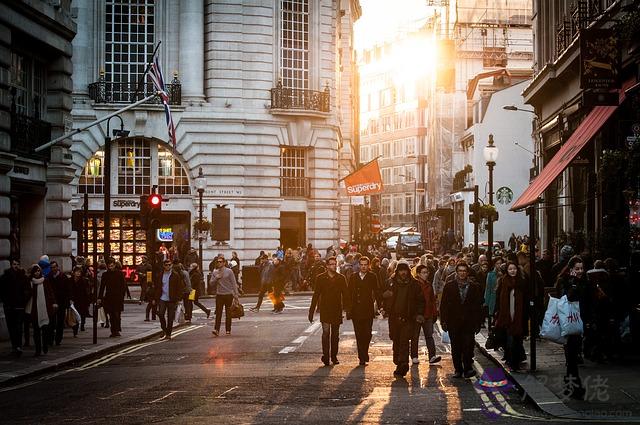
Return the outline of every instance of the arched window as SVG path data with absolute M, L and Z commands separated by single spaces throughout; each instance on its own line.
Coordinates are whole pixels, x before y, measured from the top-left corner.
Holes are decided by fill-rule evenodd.
M 158 150 L 158 185 L 160 194 L 182 194 L 186 195 L 190 193 L 190 190 L 188 178 L 186 171 L 172 153 L 159 145 Z

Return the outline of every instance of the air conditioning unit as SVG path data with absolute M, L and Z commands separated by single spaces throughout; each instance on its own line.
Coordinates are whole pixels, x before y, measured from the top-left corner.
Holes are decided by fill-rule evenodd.
M 461 192 L 457 192 L 450 195 L 450 198 L 452 202 L 460 202 L 464 200 L 463 196 Z

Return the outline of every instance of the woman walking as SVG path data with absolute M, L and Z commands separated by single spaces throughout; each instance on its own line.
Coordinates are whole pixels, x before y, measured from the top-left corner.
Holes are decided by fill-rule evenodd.
M 195 294 L 193 302 L 193 305 L 199 307 L 202 311 L 206 313 L 208 319 L 212 311 L 209 309 L 200 302 L 199 301 L 199 297 L 205 293 L 203 276 L 199 268 L 197 263 L 192 263 L 189 270 L 189 274 L 192 287 L 192 290 L 195 290 Z
M 48 351 L 47 336 L 50 319 L 58 308 L 53 290 L 48 281 L 46 281 L 42 274 L 42 269 L 37 265 L 32 265 L 30 272 L 30 282 L 32 295 L 25 308 L 25 313 L 29 315 L 34 331 L 35 356 L 40 356 L 44 351 L 45 355 Z
M 89 314 L 90 297 L 91 289 L 88 279 L 84 277 L 83 268 L 80 266 L 75 266 L 73 272 L 71 286 L 71 302 L 80 315 L 81 319 L 80 323 L 78 323 L 72 328 L 74 337 L 77 337 L 79 327 L 81 331 L 85 331 L 85 325 L 86 319 Z

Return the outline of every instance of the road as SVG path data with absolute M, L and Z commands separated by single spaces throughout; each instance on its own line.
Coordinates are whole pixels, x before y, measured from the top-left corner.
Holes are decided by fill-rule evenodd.
M 541 421 L 556 423 L 525 402 L 515 389 L 506 389 L 497 394 L 487 394 L 476 380 L 451 379 L 452 365 L 445 345 L 437 338 L 439 351 L 443 352 L 443 362 L 431 367 L 426 362 L 426 353 L 421 353 L 421 364 L 412 368 L 406 379 L 394 378 L 386 320 L 374 321 L 375 333 L 371 348 L 371 363 L 366 367 L 359 367 L 351 322 L 345 322 L 341 329 L 339 365 L 324 367 L 320 360 L 321 350 L 319 321 L 310 324 L 306 318 L 310 297 L 291 297 L 283 314 L 271 314 L 268 301 L 259 314 L 248 312 L 244 319 L 234 321 L 231 336 L 211 337 L 211 322 L 198 310 L 192 325 L 177 330 L 172 341 L 149 340 L 54 373 L 0 389 L 0 409 L 3 424 L 53 424 L 68 423 L 91 424 L 194 424 L 369 423 L 519 423 Z M 478 353 L 476 366 L 479 370 L 495 367 Z M 245 307 L 252 305 L 251 299 L 245 299 Z

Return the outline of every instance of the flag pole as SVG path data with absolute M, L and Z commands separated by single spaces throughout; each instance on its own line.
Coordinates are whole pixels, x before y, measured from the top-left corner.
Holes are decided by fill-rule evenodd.
M 144 83 L 144 79 L 153 63 L 155 57 L 162 41 L 159 41 L 157 46 L 154 49 L 151 59 L 147 64 L 146 68 L 144 72 L 140 77 L 137 85 L 135 93 L 134 91 L 133 99 L 135 99 L 140 91 L 141 87 Z
M 350 176 L 354 174 L 371 163 L 377 160 L 383 156 L 380 155 L 378 156 L 366 163 L 359 166 L 355 171 L 344 177 L 338 180 L 338 184 L 339 183 Z

